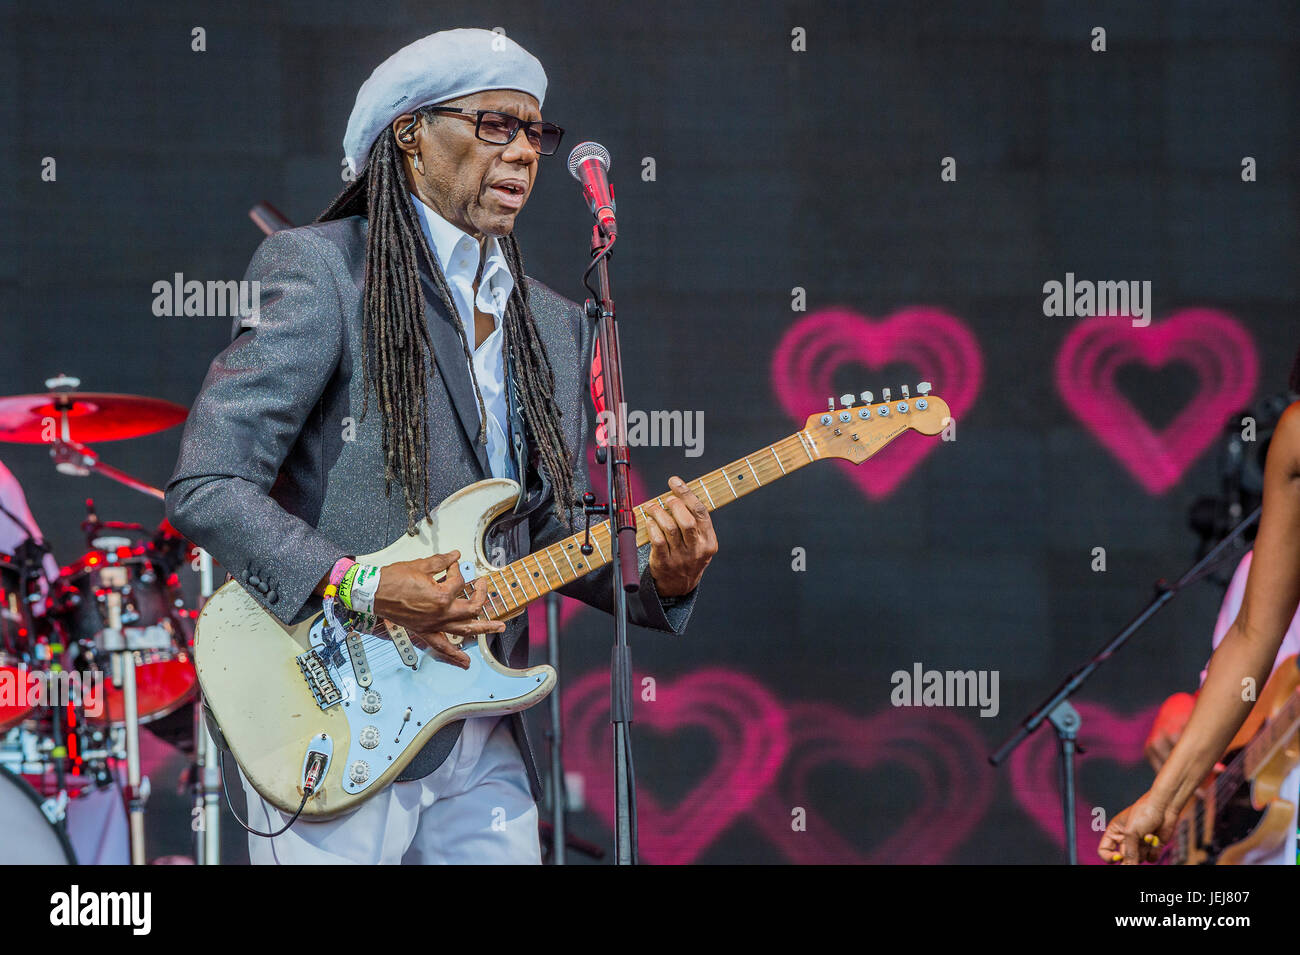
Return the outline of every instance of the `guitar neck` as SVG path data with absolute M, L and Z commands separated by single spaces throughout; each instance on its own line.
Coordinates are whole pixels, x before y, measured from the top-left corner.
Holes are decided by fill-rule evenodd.
M 529 603 L 606 565 L 612 552 L 610 520 L 605 520 L 590 528 L 591 553 L 585 556 L 580 549 L 587 538 L 586 532 L 573 535 L 487 574 L 490 586 L 487 600 L 480 615 L 487 619 L 499 619 L 510 616 Z M 688 483 L 687 487 L 712 511 L 813 462 L 821 456 L 812 435 L 805 431 L 799 432 Z M 637 518 L 636 541 L 638 546 L 649 542 L 647 506 L 664 503 L 675 495 L 670 491 L 634 507 Z

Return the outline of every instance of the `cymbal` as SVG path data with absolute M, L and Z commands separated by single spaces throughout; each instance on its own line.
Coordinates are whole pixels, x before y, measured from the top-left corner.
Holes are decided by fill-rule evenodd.
M 50 444 L 65 437 L 62 429 L 65 414 L 68 428 L 67 438 L 79 443 L 121 440 L 159 432 L 184 421 L 188 413 L 186 408 L 165 400 L 137 395 L 104 393 L 85 393 L 70 391 L 0 397 L 0 442 L 35 444 Z

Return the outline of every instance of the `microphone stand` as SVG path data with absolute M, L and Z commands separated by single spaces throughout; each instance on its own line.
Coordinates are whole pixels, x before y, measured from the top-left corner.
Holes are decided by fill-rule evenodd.
M 1105 661 L 1125 645 L 1142 626 L 1186 587 L 1203 579 L 1236 554 L 1226 552 L 1260 518 L 1262 506 L 1256 508 L 1172 585 L 1162 578 L 1155 582 L 1155 595 L 1146 607 L 1090 660 L 1066 679 L 1047 699 L 1024 719 L 1019 728 L 987 759 L 996 767 L 1046 719 L 1052 723 L 1059 740 L 1059 774 L 1065 825 L 1066 856 L 1068 865 L 1077 865 L 1077 850 L 1075 804 L 1075 753 L 1079 750 L 1076 741 L 1082 719 L 1068 700 Z
M 595 321 L 599 345 L 601 390 L 606 410 L 613 409 L 613 424 L 605 426 L 606 447 L 597 450 L 597 459 L 606 465 L 609 504 L 599 508 L 593 506 L 594 496 L 584 501 L 586 512 L 611 514 L 611 556 L 615 639 L 611 661 L 611 720 L 614 738 L 615 796 L 615 863 L 622 866 L 638 863 L 635 781 L 630 738 L 632 703 L 630 647 L 627 642 L 627 594 L 639 590 L 636 532 L 630 489 L 630 455 L 624 432 L 622 409 L 626 406 L 622 386 L 622 372 L 614 305 L 611 297 L 607 262 L 616 241 L 597 224 L 592 231 L 591 251 L 593 258 L 582 278 L 594 297 L 585 300 L 586 317 Z M 586 279 L 595 270 L 598 288 L 592 289 Z M 584 544 L 584 552 L 590 553 L 590 544 Z

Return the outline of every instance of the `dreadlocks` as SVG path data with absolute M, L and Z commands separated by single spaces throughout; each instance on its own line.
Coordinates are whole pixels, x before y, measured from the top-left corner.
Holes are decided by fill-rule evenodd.
M 316 220 L 320 222 L 360 215 L 368 218 L 363 314 L 364 420 L 372 388 L 381 413 L 386 494 L 395 477 L 402 486 L 408 515 L 408 534 L 429 511 L 426 355 L 429 369 L 434 368 L 419 275 L 419 255 L 423 255 L 449 316 L 459 316 L 448 283 L 424 236 L 411 201 L 399 149 L 390 126 L 380 135 L 363 170 Z M 513 366 L 525 424 L 553 491 L 555 514 L 572 528 L 571 510 L 576 500 L 568 449 L 560 424 L 561 412 L 554 402 L 554 374 L 531 311 L 522 260 L 514 235 L 497 238 L 515 283 L 506 306 L 503 335 Z M 464 322 L 457 323 L 465 359 L 469 361 L 481 422 L 477 441 L 486 445 L 486 411 L 473 368 Z

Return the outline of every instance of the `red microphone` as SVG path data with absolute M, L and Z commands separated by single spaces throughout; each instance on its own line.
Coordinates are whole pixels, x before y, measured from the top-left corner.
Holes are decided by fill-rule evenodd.
M 615 204 L 612 187 L 609 182 L 607 174 L 610 163 L 610 155 L 604 147 L 594 142 L 583 142 L 573 147 L 568 160 L 568 167 L 571 174 L 582 186 L 584 198 L 606 236 L 612 239 L 616 238 Z

